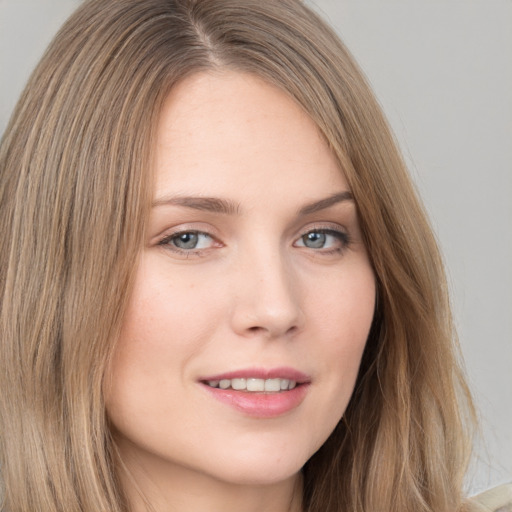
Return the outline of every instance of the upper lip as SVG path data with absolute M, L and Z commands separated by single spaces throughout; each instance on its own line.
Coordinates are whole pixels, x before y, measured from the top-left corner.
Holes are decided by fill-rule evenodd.
M 248 368 L 240 369 L 219 374 L 205 376 L 198 379 L 201 381 L 213 381 L 226 379 L 228 380 L 240 378 L 245 378 L 272 379 L 279 378 L 292 380 L 298 383 L 305 383 L 310 382 L 310 377 L 306 374 L 300 371 L 290 367 L 278 367 L 274 368 Z

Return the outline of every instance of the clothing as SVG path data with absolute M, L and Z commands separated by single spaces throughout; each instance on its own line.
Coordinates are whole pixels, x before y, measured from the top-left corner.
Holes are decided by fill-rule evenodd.
M 475 496 L 468 500 L 467 512 L 512 512 L 512 483 L 509 483 L 495 487 Z

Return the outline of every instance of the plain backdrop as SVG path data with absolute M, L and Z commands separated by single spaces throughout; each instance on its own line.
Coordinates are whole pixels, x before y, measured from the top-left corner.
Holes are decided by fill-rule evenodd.
M 317 10 L 333 25 L 358 61 L 372 85 L 387 115 L 429 212 L 446 261 L 453 297 L 454 309 L 469 380 L 482 418 L 483 440 L 477 444 L 475 463 L 468 477 L 468 492 L 474 492 L 512 479 L 512 0 L 310 0 Z M 57 29 L 79 2 L 75 0 L 0 0 L 0 134 L 4 130 L 9 116 L 29 74 Z

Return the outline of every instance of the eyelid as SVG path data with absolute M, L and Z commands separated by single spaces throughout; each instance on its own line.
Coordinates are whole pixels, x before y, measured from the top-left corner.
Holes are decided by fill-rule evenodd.
M 150 245 L 158 246 L 163 250 L 168 251 L 183 258 L 205 256 L 210 253 L 213 249 L 218 249 L 225 246 L 215 228 L 209 224 L 192 222 L 177 225 L 164 230 L 163 233 L 154 238 Z M 344 252 L 352 243 L 352 239 L 346 227 L 334 222 L 325 221 L 327 222 L 316 222 L 302 227 L 293 239 L 293 246 L 325 255 Z M 192 233 L 209 237 L 212 241 L 208 247 L 190 248 L 180 248 L 172 243 L 172 239 L 187 233 Z M 317 248 L 311 247 L 299 242 L 307 235 L 314 232 L 323 233 L 337 239 L 340 244 L 333 244 L 332 241 L 328 245 L 334 245 L 334 247 L 321 247 Z
M 158 233 L 152 236 L 150 241 L 151 245 L 158 245 L 163 240 L 176 235 L 189 232 L 204 234 L 210 236 L 218 241 L 220 237 L 217 229 L 205 222 L 192 222 L 188 222 L 178 223 L 174 225 L 167 225 L 164 229 L 160 229 Z
M 308 249 L 316 253 L 324 254 L 325 255 L 342 252 L 349 248 L 352 243 L 352 239 L 347 229 L 338 224 L 328 223 L 319 223 L 303 228 L 298 238 L 295 238 L 294 245 L 297 247 Z M 327 248 L 314 248 L 308 247 L 303 243 L 300 245 L 296 245 L 301 240 L 310 233 L 321 233 L 332 236 L 338 239 L 341 247 Z
M 315 222 L 302 228 L 299 233 L 299 238 L 311 232 L 319 231 L 320 232 L 326 232 L 339 233 L 348 235 L 348 229 L 340 224 L 332 222 Z
M 168 254 L 181 259 L 195 258 L 205 256 L 215 249 L 218 249 L 224 246 L 215 228 L 207 223 L 199 222 L 192 222 L 188 223 L 182 223 L 168 228 L 163 231 L 151 241 L 151 245 L 155 246 L 162 250 Z M 210 246 L 199 248 L 192 248 L 188 249 L 175 246 L 171 240 L 175 238 L 187 233 L 192 233 L 209 237 L 212 241 Z
M 178 231 L 167 235 L 160 240 L 160 244 L 163 244 L 168 242 L 169 241 L 179 237 L 186 234 L 192 234 L 209 238 L 213 241 L 215 241 L 215 237 L 214 237 L 210 234 L 206 232 L 197 230 L 181 230 L 183 231 Z

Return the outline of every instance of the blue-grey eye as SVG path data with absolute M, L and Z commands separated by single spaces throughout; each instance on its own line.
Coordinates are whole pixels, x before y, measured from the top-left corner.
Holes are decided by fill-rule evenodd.
M 324 247 L 326 243 L 327 237 L 326 233 L 320 232 L 310 232 L 303 236 L 302 239 L 305 247 L 318 249 Z
M 312 249 L 334 249 L 338 248 L 340 249 L 348 245 L 348 237 L 345 233 L 334 230 L 320 229 L 307 232 L 298 239 L 295 245 L 299 247 L 304 247 Z
M 204 249 L 212 246 L 213 240 L 211 236 L 205 233 L 198 232 L 192 231 L 188 231 L 175 234 L 168 239 L 167 243 L 171 244 L 177 248 L 183 250 L 191 250 Z

